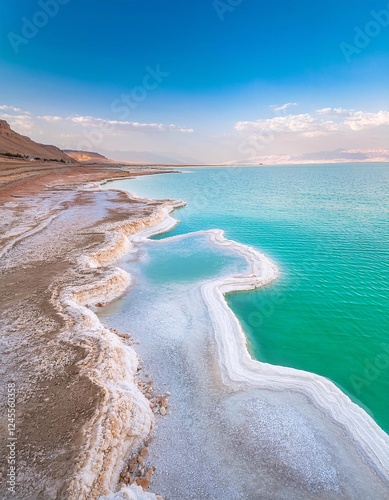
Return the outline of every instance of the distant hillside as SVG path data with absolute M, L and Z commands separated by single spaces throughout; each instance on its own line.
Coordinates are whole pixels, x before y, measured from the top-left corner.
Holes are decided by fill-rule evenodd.
M 248 165 L 254 165 L 263 164 L 267 165 L 278 164 L 313 164 L 336 163 L 345 163 L 354 162 L 358 163 L 379 162 L 389 162 L 389 150 L 383 149 L 360 149 L 348 150 L 340 148 L 335 150 L 327 151 L 314 152 L 297 155 L 283 154 L 251 157 L 244 160 L 237 160 L 227 163 L 230 164 L 239 165 L 243 164 Z
M 113 161 L 104 156 L 98 153 L 94 152 L 78 150 L 74 150 L 66 149 L 64 150 L 63 150 L 67 155 L 80 162 L 88 161 L 88 162 L 92 161 L 99 162 L 109 162 Z
M 185 161 L 181 158 L 177 160 L 173 160 L 173 155 L 165 154 L 157 154 L 146 151 L 143 152 L 139 151 L 114 151 L 102 150 L 102 154 L 94 152 L 79 150 L 64 149 L 63 151 L 68 155 L 80 162 L 102 162 L 100 163 L 108 162 L 113 163 L 118 162 L 122 162 L 130 164 L 142 165 L 153 164 L 166 164 L 170 165 L 174 164 L 191 163 L 196 163 L 191 160 L 185 159 Z
M 53 145 L 44 145 L 31 140 L 29 137 L 21 135 L 11 129 L 8 123 L 4 120 L 0 120 L 0 156 L 4 156 L 18 158 L 25 158 L 45 160 L 60 161 L 67 163 L 75 162 L 75 160 Z

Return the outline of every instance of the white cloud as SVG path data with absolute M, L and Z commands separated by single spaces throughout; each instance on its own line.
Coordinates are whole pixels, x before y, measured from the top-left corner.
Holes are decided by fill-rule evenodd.
M 30 134 L 34 126 L 34 122 L 32 117 L 28 115 L 13 115 L 6 113 L 0 113 L 0 119 L 6 120 L 10 125 L 14 129 L 23 134 Z
M 15 129 L 22 134 L 29 134 L 32 132 L 34 125 L 34 120 L 30 112 L 14 106 L 3 104 L 0 107 L 0 119 L 4 119 L 9 123 L 11 127 Z
M 73 116 L 65 117 L 53 115 L 40 115 L 33 117 L 31 113 L 20 108 L 4 104 L 0 106 L 0 117 L 10 122 L 10 124 L 27 131 L 31 130 L 35 120 L 45 122 L 51 124 L 70 124 L 79 125 L 83 127 L 105 129 L 105 132 L 113 134 L 117 133 L 121 135 L 126 132 L 134 131 L 155 132 L 173 132 L 189 134 L 194 132 L 194 128 L 185 128 L 174 124 L 152 123 L 145 123 L 128 121 L 106 120 L 102 118 L 90 116 Z
M 238 131 L 257 131 L 264 132 L 268 131 L 277 132 L 304 132 L 312 130 L 315 119 L 308 114 L 299 114 L 297 115 L 291 115 L 266 119 L 261 119 L 254 122 L 248 121 L 241 121 L 236 123 L 234 128 Z
M 193 133 L 194 131 L 194 129 L 192 128 L 182 128 L 177 126 L 173 124 L 172 124 L 168 126 L 169 130 L 172 130 L 177 131 L 183 133 Z
M 320 115 L 331 116 L 348 116 L 356 110 L 352 109 L 338 108 L 334 108 L 326 107 L 328 108 L 324 108 L 317 110 L 316 109 L 316 113 Z
M 359 111 L 355 111 L 348 117 L 344 120 L 344 124 L 352 130 L 355 131 L 378 127 L 384 125 L 389 125 L 389 111 L 380 111 L 376 113 L 372 113 Z
M 195 131 L 191 128 L 182 128 L 174 124 L 167 125 L 160 123 L 144 123 L 127 121 L 109 120 L 91 116 L 76 116 L 70 117 L 50 116 L 47 115 L 43 116 L 37 117 L 47 122 L 71 122 L 77 125 L 81 125 L 82 127 L 101 128 L 105 128 L 113 134 L 115 129 L 119 131 L 129 131 L 133 130 L 162 132 L 173 131 L 181 133 L 192 133 Z
M 24 115 L 30 115 L 32 114 L 28 111 L 23 110 L 20 108 L 8 105 L 0 105 L 0 110 L 5 111 L 17 113 L 21 113 Z
M 240 121 L 235 124 L 234 128 L 239 132 L 263 132 L 284 133 L 295 133 L 303 135 L 305 137 L 317 137 L 323 135 L 327 135 L 338 132 L 352 132 L 375 128 L 385 125 L 389 125 L 389 111 L 368 112 L 351 110 L 340 108 L 323 108 L 311 114 L 310 113 L 283 116 L 266 119 L 260 119 L 256 121 Z
M 49 122 L 59 122 L 63 120 L 63 118 L 59 116 L 55 116 L 45 115 L 43 116 L 39 116 L 36 118 Z
M 293 102 L 289 102 L 282 105 L 271 105 L 270 107 L 276 112 L 283 112 L 292 107 L 297 106 L 297 103 Z
M 6 119 L 14 130 L 41 142 L 55 144 L 63 148 L 102 151 L 149 151 L 154 154 L 169 151 L 169 158 L 189 158 L 194 161 L 213 162 L 229 161 L 233 158 L 263 154 L 271 155 L 276 154 L 296 155 L 314 151 L 324 151 L 342 148 L 346 149 L 387 147 L 389 120 L 389 111 L 382 110 L 377 112 L 361 111 L 339 107 L 325 107 L 305 113 L 297 113 L 296 102 L 271 106 L 268 118 L 261 118 L 255 121 L 239 121 L 235 123 L 234 129 L 227 131 L 222 126 L 224 133 L 210 135 L 205 132 L 203 136 L 194 133 L 193 129 L 170 123 L 111 120 L 89 115 L 34 115 L 17 107 L 4 104 L 0 105 L 0 118 Z

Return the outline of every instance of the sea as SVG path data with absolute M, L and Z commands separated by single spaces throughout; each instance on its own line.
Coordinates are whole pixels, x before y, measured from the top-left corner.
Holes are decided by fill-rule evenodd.
M 365 409 L 382 428 L 389 434 L 389 164 L 365 163 L 240 167 L 180 167 L 176 172 L 108 182 L 104 188 L 125 190 L 147 198 L 185 200 L 186 206 L 175 211 L 173 215 L 180 222 L 170 231 L 154 238 L 161 239 L 208 229 L 223 229 L 227 238 L 256 248 L 276 263 L 280 271 L 279 278 L 267 287 L 251 291 L 231 293 L 227 298 L 228 304 L 242 325 L 252 357 L 267 363 L 291 367 L 319 374 L 331 380 L 356 403 Z M 193 238 L 189 252 L 182 239 L 169 256 L 160 250 L 151 253 L 143 272 L 152 274 L 156 284 L 169 280 L 182 287 L 189 275 L 192 283 L 216 272 L 217 258 L 199 238 Z M 222 264 L 228 267 L 231 256 Z

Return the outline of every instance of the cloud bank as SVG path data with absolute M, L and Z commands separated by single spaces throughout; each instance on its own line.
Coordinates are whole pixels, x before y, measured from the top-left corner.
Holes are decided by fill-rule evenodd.
M 328 135 L 339 132 L 359 131 L 379 127 L 385 125 L 389 125 L 389 111 L 370 112 L 351 110 L 340 108 L 323 108 L 312 113 L 292 114 L 253 121 L 238 121 L 234 127 L 237 132 L 255 132 L 292 133 L 300 134 L 305 137 L 315 137 Z
M 106 127 L 110 132 L 114 134 L 116 130 L 121 131 L 145 131 L 166 132 L 189 133 L 193 133 L 195 129 L 180 127 L 174 124 L 152 123 L 145 123 L 130 121 L 107 120 L 99 117 L 74 115 L 66 117 L 53 115 L 39 115 L 33 116 L 31 112 L 22 109 L 17 107 L 4 104 L 0 106 L 0 118 L 4 119 L 9 121 L 11 125 L 27 130 L 31 128 L 34 123 L 37 127 L 43 122 L 51 124 L 72 124 L 79 125 L 83 127 L 98 128 Z
M 312 161 L 370 161 L 387 161 L 389 125 L 389 111 L 364 111 L 339 107 L 326 107 L 303 113 L 292 113 L 297 104 L 292 101 L 284 104 L 270 106 L 273 116 L 261 118 L 254 121 L 240 120 L 228 125 L 221 122 L 212 132 L 204 133 L 199 125 L 195 128 L 169 123 L 115 120 L 87 115 L 60 116 L 53 114 L 34 114 L 19 107 L 7 104 L 0 104 L 0 117 L 8 121 L 17 132 L 31 137 L 39 142 L 53 143 L 64 149 L 90 150 L 130 161 L 138 154 L 152 158 L 173 158 L 184 163 L 282 163 Z

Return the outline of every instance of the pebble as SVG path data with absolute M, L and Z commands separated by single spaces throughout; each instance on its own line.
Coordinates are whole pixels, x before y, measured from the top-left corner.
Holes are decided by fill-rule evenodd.
M 131 464 L 129 468 L 130 472 L 132 473 L 136 473 L 138 466 L 137 464 Z
M 155 470 L 155 468 L 153 467 L 151 468 L 146 472 L 144 476 L 145 478 L 146 479 L 150 481 L 153 474 L 154 474 Z
M 137 485 L 142 487 L 143 490 L 145 490 L 149 487 L 150 481 L 144 478 L 136 478 L 136 483 Z

